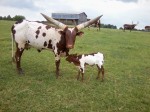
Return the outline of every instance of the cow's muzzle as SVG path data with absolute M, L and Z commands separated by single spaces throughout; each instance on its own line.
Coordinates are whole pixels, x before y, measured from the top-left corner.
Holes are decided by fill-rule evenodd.
M 69 45 L 65 46 L 69 49 L 71 49 L 75 47 L 72 45 Z

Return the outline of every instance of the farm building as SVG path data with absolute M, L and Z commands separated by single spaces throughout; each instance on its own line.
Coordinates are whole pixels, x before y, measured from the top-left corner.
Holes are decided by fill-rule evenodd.
M 68 25 L 78 25 L 79 24 L 87 21 L 87 16 L 83 11 L 82 13 L 76 14 L 62 13 L 52 13 L 52 18 L 61 22 Z

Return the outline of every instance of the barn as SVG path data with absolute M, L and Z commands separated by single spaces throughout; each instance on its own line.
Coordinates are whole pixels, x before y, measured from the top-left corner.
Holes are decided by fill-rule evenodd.
M 63 13 L 52 13 L 52 18 L 61 22 L 68 25 L 78 25 L 79 24 L 87 21 L 87 14 L 86 16 L 85 12 L 84 12 L 77 14 Z

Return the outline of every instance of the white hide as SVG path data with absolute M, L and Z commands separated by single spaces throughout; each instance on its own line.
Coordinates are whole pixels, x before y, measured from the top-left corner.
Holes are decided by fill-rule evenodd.
M 93 55 L 85 55 L 87 56 L 83 55 L 82 56 L 80 60 L 79 59 L 80 63 L 80 66 L 83 70 L 83 74 L 84 72 L 84 70 L 85 66 L 84 68 L 85 64 L 92 65 L 98 65 L 101 69 L 101 65 L 102 66 L 104 62 L 104 58 L 102 53 L 98 52 L 96 55 L 95 53 L 93 57 Z
M 55 28 L 52 28 L 46 29 L 46 25 L 45 25 L 41 23 L 36 22 L 32 22 L 25 20 L 21 23 L 13 25 L 15 26 L 14 29 L 16 31 L 15 36 L 15 40 L 18 44 L 18 48 L 20 48 L 20 49 L 25 47 L 26 42 L 28 41 L 30 42 L 29 45 L 33 46 L 33 47 L 38 49 L 47 48 L 47 46 L 44 47 L 44 42 L 46 41 L 48 46 L 49 41 L 50 39 L 52 43 L 51 43 L 54 48 L 55 46 L 55 52 L 54 50 L 55 54 L 57 52 L 57 48 L 56 45 L 60 40 L 61 35 L 58 32 Z M 38 38 L 36 38 L 36 32 L 41 25 L 41 28 L 39 29 L 40 33 L 38 34 Z M 41 35 L 44 33 L 46 33 L 46 36 L 44 37 Z

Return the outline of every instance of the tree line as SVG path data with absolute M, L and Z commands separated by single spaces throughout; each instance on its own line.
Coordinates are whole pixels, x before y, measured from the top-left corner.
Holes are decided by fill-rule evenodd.
M 108 28 L 113 29 L 117 29 L 117 26 L 109 24 L 101 24 L 101 28 Z
M 25 19 L 25 17 L 21 15 L 16 15 L 13 17 L 12 18 L 9 14 L 8 16 L 3 16 L 5 17 L 0 16 L 0 20 L 4 20 L 15 21 L 20 21 L 24 19 Z M 116 26 L 109 24 L 101 24 L 101 28 L 108 28 L 113 29 L 117 29 L 117 26 Z
M 0 20 L 4 20 L 15 21 L 20 21 L 24 19 L 25 19 L 25 17 L 21 15 L 16 15 L 13 17 L 12 18 L 9 14 L 8 16 L 0 16 Z

